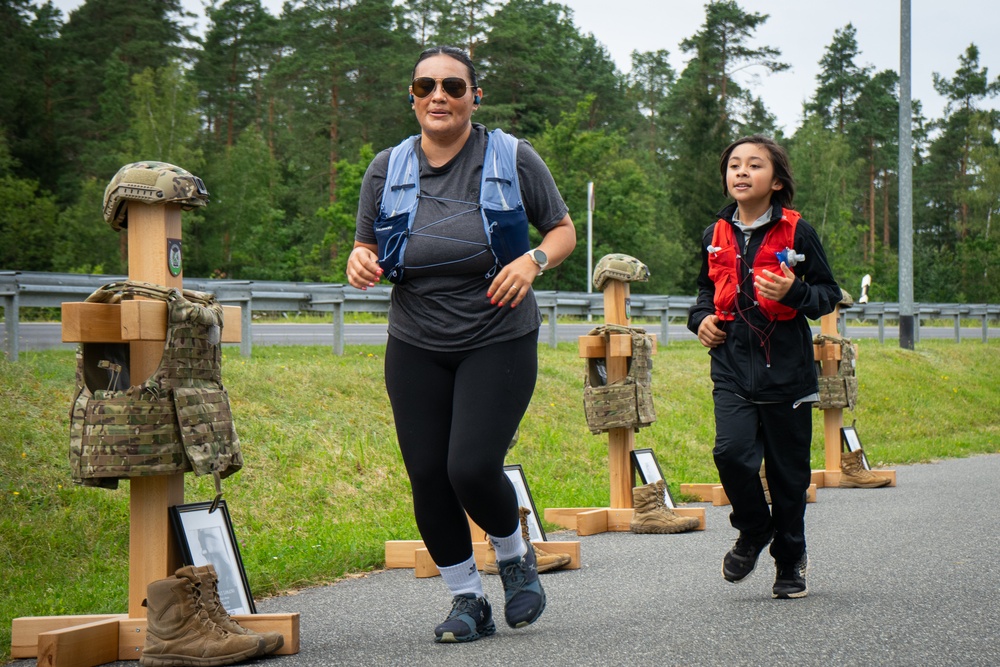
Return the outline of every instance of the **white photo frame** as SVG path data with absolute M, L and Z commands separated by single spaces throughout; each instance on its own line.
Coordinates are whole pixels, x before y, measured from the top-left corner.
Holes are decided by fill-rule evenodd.
M 663 480 L 665 489 L 664 498 L 664 502 L 667 507 L 674 510 L 676 507 L 671 495 L 669 488 L 664 478 L 653 450 L 649 448 L 640 449 L 632 450 L 631 457 L 633 464 L 635 470 L 638 474 L 643 485 L 648 484 Z
M 218 577 L 218 590 L 220 601 L 229 614 L 255 614 L 256 610 L 244 568 L 227 506 L 225 500 L 220 500 L 216 509 L 211 512 L 212 502 L 204 502 L 172 506 L 169 511 L 185 564 L 197 566 L 213 565 Z
M 526 520 L 530 540 L 533 542 L 546 541 L 546 536 L 538 517 L 538 513 L 531 495 L 522 466 L 518 464 L 504 465 L 504 471 L 515 490 L 519 506 L 530 509 L 531 513 Z
M 856 430 L 853 426 L 846 426 L 840 428 L 842 442 L 846 447 L 848 451 L 853 452 L 861 451 L 861 461 L 864 469 L 871 470 L 870 466 L 862 447 L 860 439 Z

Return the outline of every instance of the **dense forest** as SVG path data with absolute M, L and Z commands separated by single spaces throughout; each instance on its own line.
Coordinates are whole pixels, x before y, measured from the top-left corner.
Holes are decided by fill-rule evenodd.
M 113 232 L 101 218 L 103 190 L 120 166 L 140 159 L 168 161 L 203 178 L 211 194 L 211 205 L 184 214 L 185 274 L 192 277 L 342 282 L 353 233 L 360 181 L 373 154 L 418 130 L 405 96 L 415 56 L 427 45 L 460 44 L 474 55 L 486 97 L 474 120 L 528 138 L 549 164 L 583 239 L 587 229 L 586 182 L 595 182 L 594 256 L 625 251 L 650 265 L 652 280 L 635 291 L 693 295 L 701 233 L 724 203 L 717 157 L 730 140 L 755 131 L 771 134 L 788 146 L 797 182 L 796 208 L 818 229 L 840 283 L 854 293 L 863 274 L 873 274 L 872 300 L 897 300 L 898 72 L 865 66 L 851 23 L 830 34 L 813 95 L 803 104 L 803 124 L 785 137 L 758 96 L 734 74 L 751 67 L 761 72 L 785 70 L 780 48 L 758 43 L 754 33 L 769 17 L 745 10 L 734 0 L 710 2 L 699 30 L 677 45 L 685 60 L 682 72 L 669 65 L 668 51 L 633 52 L 630 72 L 623 74 L 594 35 L 580 33 L 568 8 L 546 0 L 290 0 L 275 17 L 257 0 L 214 0 L 197 35 L 180 0 L 87 0 L 67 18 L 51 5 L 24 0 L 0 0 L 0 270 L 124 273 L 127 237 Z M 917 301 L 1000 302 L 1000 247 L 990 219 L 1000 205 L 1000 113 L 990 107 L 1000 85 L 980 64 L 977 46 L 971 43 L 932 83 L 947 102 L 942 118 L 924 118 L 918 99 L 913 104 L 914 296 Z M 585 291 L 586 252 L 580 251 L 538 281 L 536 288 Z

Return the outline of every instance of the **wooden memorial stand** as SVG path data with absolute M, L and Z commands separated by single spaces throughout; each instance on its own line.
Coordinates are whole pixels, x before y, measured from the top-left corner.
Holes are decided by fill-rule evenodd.
M 130 477 L 129 601 L 127 614 L 14 618 L 12 625 L 11 659 L 36 658 L 38 663 L 53 667 L 98 665 L 121 660 L 138 660 L 145 642 L 146 608 L 142 606 L 149 582 L 169 577 L 181 566 L 180 551 L 170 524 L 169 507 L 184 503 L 184 474 Z M 128 342 L 130 346 L 130 375 L 133 386 L 151 375 L 159 365 L 166 337 L 167 303 L 136 300 L 118 304 L 64 303 L 62 308 L 63 342 Z M 178 204 L 152 205 L 128 202 L 128 253 L 129 279 L 182 289 L 182 272 L 173 275 L 168 267 L 168 241 L 181 241 L 181 210 Z M 284 635 L 284 646 L 276 654 L 293 654 L 299 651 L 299 613 L 237 615 L 232 617 L 245 627 L 256 632 L 275 631 Z M 223 307 L 225 319 L 222 342 L 239 342 L 241 338 L 239 306 Z
M 824 415 L 825 470 L 813 470 L 812 479 L 814 485 L 822 487 L 838 487 L 841 475 L 841 453 L 842 449 L 841 430 L 843 423 L 843 408 L 827 408 L 822 410 Z M 841 345 L 825 342 L 814 346 L 815 359 L 821 362 L 821 372 L 823 376 L 836 375 L 841 357 Z M 838 305 L 833 312 L 821 318 L 821 334 L 839 336 L 838 326 L 840 309 Z M 871 470 L 874 475 L 891 479 L 889 486 L 896 486 L 896 477 L 895 470 Z
M 631 453 L 634 448 L 635 432 L 631 427 L 608 430 L 609 455 L 610 508 L 547 508 L 544 513 L 545 520 L 577 531 L 578 535 L 583 536 L 606 532 L 629 532 L 633 511 L 632 492 L 634 475 Z M 628 373 L 628 358 L 631 354 L 631 337 L 626 334 L 612 334 L 606 346 L 604 336 L 579 336 L 579 355 L 583 358 L 605 358 L 608 384 L 623 379 Z M 629 283 L 613 279 L 607 281 L 603 291 L 605 320 L 607 324 L 630 326 L 629 300 L 630 296 Z M 705 528 L 705 508 L 675 508 L 674 512 L 678 515 L 696 517 L 699 521 L 698 531 Z M 654 353 L 656 348 L 654 336 Z

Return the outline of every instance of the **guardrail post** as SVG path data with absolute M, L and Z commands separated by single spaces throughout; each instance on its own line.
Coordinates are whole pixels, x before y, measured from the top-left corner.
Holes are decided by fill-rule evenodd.
M 344 352 L 344 340 L 345 336 L 344 325 L 343 302 L 343 297 L 340 301 L 334 302 L 332 315 L 334 343 L 333 344 L 333 350 L 336 355 L 342 356 Z
M 661 336 L 663 344 L 669 344 L 669 327 L 671 319 L 670 308 L 670 298 L 668 295 L 665 300 L 665 307 L 661 314 Z
M 3 299 L 5 330 L 6 337 L 5 346 L 8 359 L 12 362 L 17 362 L 19 357 L 19 305 L 17 276 L 16 272 L 5 272 L 0 274 L 0 295 Z
M 553 295 L 545 295 L 536 293 L 536 304 L 542 316 L 548 318 L 549 347 L 555 349 L 558 343 L 557 330 L 557 303 L 558 297 Z

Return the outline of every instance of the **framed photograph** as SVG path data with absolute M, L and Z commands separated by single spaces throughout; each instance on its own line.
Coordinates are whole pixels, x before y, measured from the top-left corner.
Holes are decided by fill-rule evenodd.
M 634 467 L 643 485 L 657 482 L 661 480 L 665 481 L 654 452 L 649 448 L 632 450 L 631 456 Z M 664 504 L 669 508 L 674 509 L 675 505 L 669 490 L 669 486 L 665 484 Z
M 515 489 L 519 506 L 528 508 L 531 512 L 526 521 L 528 528 L 529 537 L 531 541 L 546 541 L 546 536 L 539 519 L 537 510 L 530 492 L 522 466 L 517 464 L 503 466 L 505 473 Z
M 867 470 L 872 470 L 862 448 L 861 442 L 856 430 L 853 426 L 846 426 L 840 428 L 842 442 L 846 447 L 848 451 L 852 452 L 861 451 L 861 459 L 863 467 Z
M 212 502 L 205 502 L 177 505 L 170 508 L 171 519 L 181 550 L 185 564 L 197 566 L 213 564 L 218 576 L 218 592 L 222 604 L 230 614 L 255 614 L 256 610 L 236 540 L 226 501 L 221 499 L 216 510 L 210 513 Z

